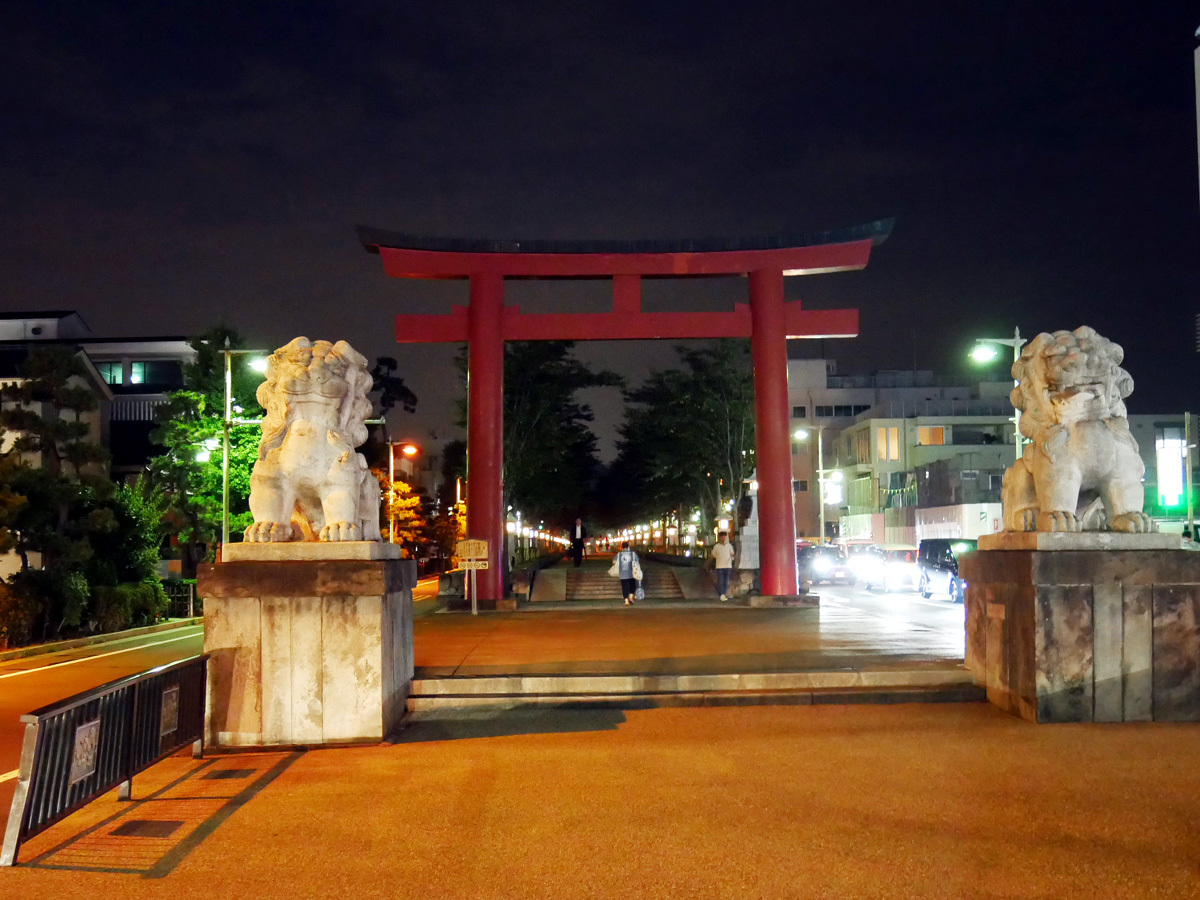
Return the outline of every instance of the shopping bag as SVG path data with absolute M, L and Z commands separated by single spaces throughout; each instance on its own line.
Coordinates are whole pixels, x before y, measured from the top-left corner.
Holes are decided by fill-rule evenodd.
M 640 582 L 643 577 L 643 573 L 639 563 L 636 559 L 632 567 L 632 574 L 634 579 Z
M 645 593 L 639 581 L 639 584 L 635 592 L 635 600 L 641 601 L 645 599 Z
M 607 574 L 612 577 L 619 577 L 619 564 L 615 556 L 613 562 Z

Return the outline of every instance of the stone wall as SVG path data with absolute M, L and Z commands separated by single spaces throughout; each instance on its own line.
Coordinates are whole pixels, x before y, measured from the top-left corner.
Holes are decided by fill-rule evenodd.
M 416 564 L 413 560 L 230 562 L 200 567 L 198 589 L 205 602 L 205 651 L 210 652 L 206 741 L 215 746 L 317 745 L 381 740 L 401 721 L 413 673 L 412 590 L 416 583 Z
M 1034 722 L 1196 721 L 1200 713 L 1200 554 L 1179 550 L 984 550 L 965 555 L 959 567 L 967 583 L 966 663 L 979 682 L 986 684 L 989 700 L 1001 708 Z

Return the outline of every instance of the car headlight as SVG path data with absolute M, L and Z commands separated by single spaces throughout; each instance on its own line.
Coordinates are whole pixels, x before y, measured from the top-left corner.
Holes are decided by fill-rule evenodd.
M 813 562 L 813 567 L 815 571 L 823 573 L 830 571 L 833 567 L 833 563 L 828 559 L 823 557 L 819 557 Z

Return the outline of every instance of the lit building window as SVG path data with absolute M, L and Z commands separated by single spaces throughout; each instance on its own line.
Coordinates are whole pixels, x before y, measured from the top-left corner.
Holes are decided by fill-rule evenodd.
M 899 461 L 899 427 L 878 427 L 877 432 L 877 456 L 879 460 L 894 461 Z
M 944 445 L 944 428 L 940 426 L 922 426 L 918 428 L 918 443 L 923 446 L 939 446 Z
M 133 362 L 131 365 L 130 384 L 143 384 L 146 380 L 146 364 L 143 362 Z
M 118 385 L 122 383 L 123 377 L 123 368 L 121 362 L 102 362 L 97 364 L 97 369 L 106 383 L 112 385 Z

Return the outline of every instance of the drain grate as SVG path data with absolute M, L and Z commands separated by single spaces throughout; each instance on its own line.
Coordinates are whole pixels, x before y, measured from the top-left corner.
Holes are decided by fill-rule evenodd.
M 202 779 L 209 780 L 221 780 L 245 778 L 249 777 L 254 774 L 256 770 L 252 769 L 227 769 L 210 772 L 204 775 Z
M 162 820 L 148 820 L 134 819 L 125 822 L 111 832 L 112 835 L 151 838 L 168 838 L 183 825 L 184 821 Z

